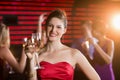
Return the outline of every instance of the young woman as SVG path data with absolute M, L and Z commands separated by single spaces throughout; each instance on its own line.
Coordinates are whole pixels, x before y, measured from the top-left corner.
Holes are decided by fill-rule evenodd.
M 95 21 L 95 23 L 93 25 L 93 35 L 98 39 L 98 43 L 96 42 L 92 39 L 90 39 L 91 45 L 92 43 L 95 49 L 94 53 L 94 57 L 93 61 L 94 65 L 93 65 L 95 69 L 98 73 L 101 79 L 102 80 L 115 80 L 114 77 L 114 75 L 112 67 L 112 63 L 114 52 L 114 41 L 107 37 L 106 34 L 108 26 L 107 24 L 100 20 L 101 21 Z
M 1 64 L 0 69 L 1 69 L 0 72 L 0 80 L 4 79 L 3 78 L 4 69 L 3 68 L 4 65 L 2 65 L 6 62 L 12 67 L 14 67 L 12 68 L 21 73 L 24 71 L 24 70 L 26 62 L 26 58 L 27 58 L 25 54 L 24 53 L 23 51 L 19 64 L 18 62 L 15 58 L 11 52 L 9 48 L 10 47 L 10 43 L 9 28 L 7 26 L 2 23 L 0 23 L 0 66 Z
M 99 76 L 98 75 L 94 69 L 92 67 L 87 60 L 79 50 L 71 48 L 65 45 L 61 42 L 61 37 L 62 39 L 63 34 L 65 34 L 67 30 L 67 18 L 65 12 L 62 10 L 59 9 L 52 11 L 49 15 L 46 20 L 46 26 L 47 40 L 48 38 L 46 46 L 42 49 L 38 57 L 39 64 L 41 67 L 41 68 L 36 70 L 34 69 L 35 65 L 35 60 L 34 53 L 27 57 L 31 58 L 30 59 L 30 71 L 29 76 L 30 74 L 30 80 L 40 80 L 38 79 L 45 80 L 73 80 L 74 69 L 76 65 L 79 65 L 79 67 L 86 75 L 90 80 L 100 80 Z

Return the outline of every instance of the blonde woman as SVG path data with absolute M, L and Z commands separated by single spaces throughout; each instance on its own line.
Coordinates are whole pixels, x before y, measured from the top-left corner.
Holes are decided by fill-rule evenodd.
M 9 48 L 10 46 L 10 35 L 9 37 L 10 33 L 9 35 L 9 29 L 5 24 L 1 23 L 0 24 L 0 63 L 1 61 L 0 66 L 0 70 L 1 68 L 0 73 L 0 80 L 3 80 L 3 69 L 2 69 L 4 65 L 2 65 L 6 62 L 17 71 L 21 73 L 23 72 L 25 67 L 26 61 L 26 56 L 23 51 L 19 64 L 18 62 L 11 52 Z

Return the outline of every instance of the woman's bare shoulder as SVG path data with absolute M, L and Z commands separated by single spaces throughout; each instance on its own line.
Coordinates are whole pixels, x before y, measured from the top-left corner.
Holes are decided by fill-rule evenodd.
M 9 48 L 7 47 L 0 47 L 0 52 L 5 52 L 9 50 Z
M 113 46 L 114 48 L 114 41 L 112 39 L 108 38 L 106 38 L 106 43 L 110 43 L 106 45 L 109 47 Z
M 106 38 L 106 41 L 110 43 L 114 43 L 114 41 L 112 39 L 108 38 Z
M 82 55 L 81 51 L 79 51 L 79 50 L 74 48 L 68 47 L 68 48 L 73 56 L 77 55 L 75 56 L 79 55 Z
M 3 57 L 8 53 L 10 52 L 8 47 L 0 47 L 0 56 Z
M 77 49 L 71 48 L 70 47 L 72 57 L 74 60 L 76 65 L 78 63 L 82 63 L 86 60 L 85 56 L 81 53 L 82 52 Z

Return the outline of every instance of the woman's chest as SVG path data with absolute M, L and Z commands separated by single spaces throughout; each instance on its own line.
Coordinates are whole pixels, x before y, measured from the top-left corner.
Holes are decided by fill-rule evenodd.
M 62 62 L 66 62 L 70 64 L 74 67 L 75 65 L 75 61 L 70 53 L 66 53 L 65 51 L 65 53 L 61 51 L 62 52 L 49 53 L 47 55 L 41 56 L 41 58 L 40 63 L 42 61 L 46 61 L 54 64 L 55 63 Z

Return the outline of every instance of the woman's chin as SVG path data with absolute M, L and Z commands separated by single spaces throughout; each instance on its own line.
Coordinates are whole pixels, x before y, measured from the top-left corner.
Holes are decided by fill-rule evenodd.
M 51 37 L 50 36 L 49 41 L 55 41 L 57 39 L 55 37 Z

